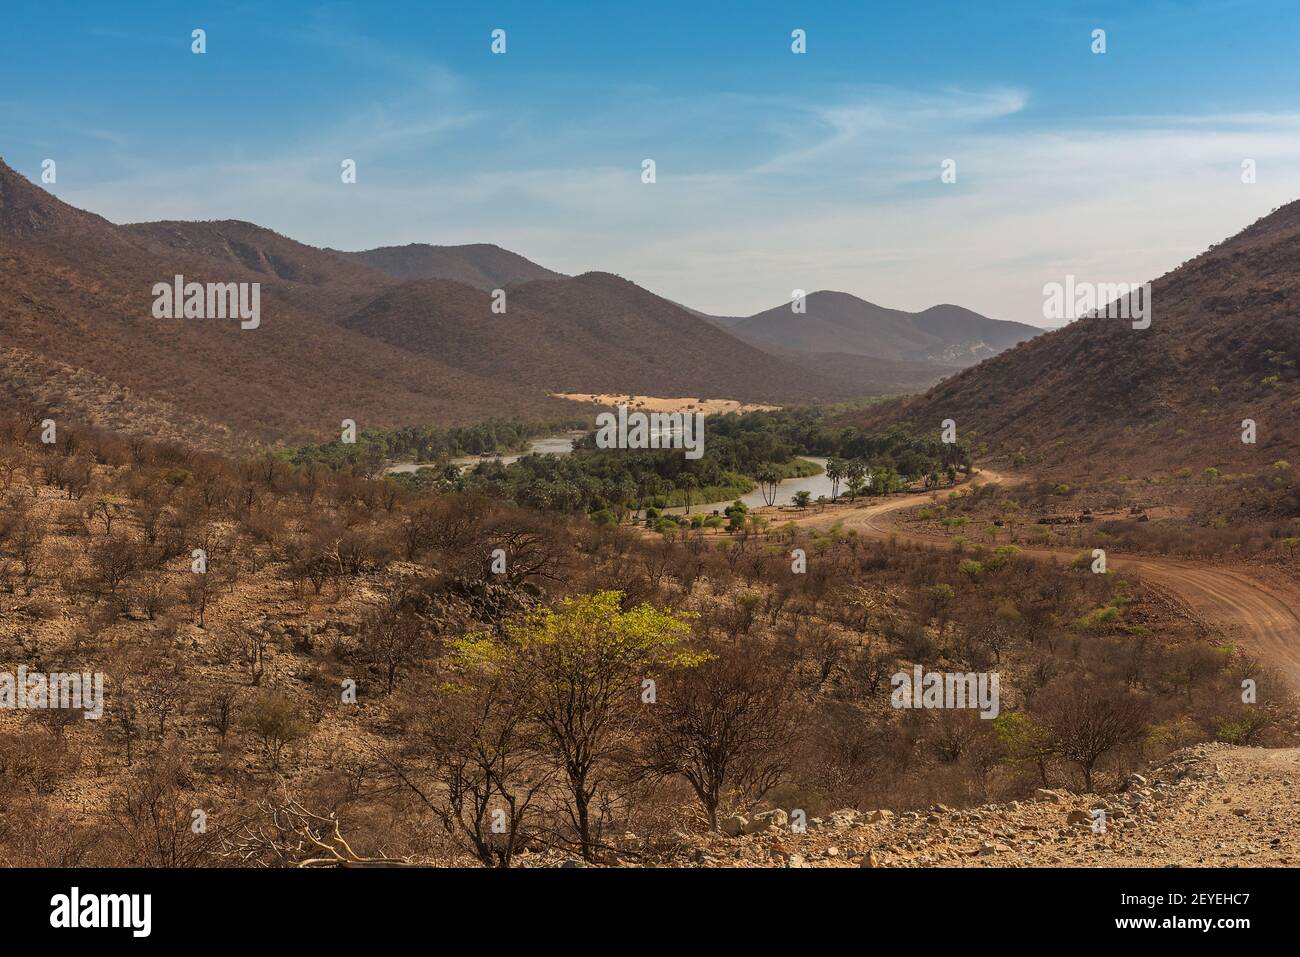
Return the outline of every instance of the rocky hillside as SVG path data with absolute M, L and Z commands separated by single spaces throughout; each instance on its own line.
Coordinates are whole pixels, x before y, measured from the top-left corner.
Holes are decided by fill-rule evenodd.
M 1300 794 L 1300 749 L 1264 749 L 1204 743 L 1175 753 L 1157 766 L 1130 777 L 1123 793 L 1101 796 L 1040 789 L 1033 800 L 955 809 L 937 805 L 925 813 L 842 810 L 808 821 L 805 833 L 792 834 L 789 814 L 783 809 L 726 819 L 723 835 L 688 835 L 679 832 L 659 847 L 626 835 L 624 845 L 642 847 L 650 864 L 690 867 L 1117 867 L 1296 866 L 1300 861 Z M 520 864 L 576 866 L 570 859 L 524 859 Z M 1107 815 L 1104 833 L 1094 832 L 1092 811 L 1100 809 Z
M 1295 201 L 1153 282 L 1150 328 L 1136 330 L 1129 319 L 1092 317 L 1037 337 L 946 380 L 915 401 L 872 410 L 862 425 L 903 420 L 936 431 L 944 418 L 954 419 L 962 437 L 987 443 L 992 451 L 1023 454 L 1029 464 L 1079 470 L 1103 463 L 1135 474 L 1176 468 L 1259 468 L 1300 454 L 1300 432 L 1295 425 L 1300 406 L 1300 203 Z M 1242 421 L 1256 422 L 1256 443 L 1242 442 Z

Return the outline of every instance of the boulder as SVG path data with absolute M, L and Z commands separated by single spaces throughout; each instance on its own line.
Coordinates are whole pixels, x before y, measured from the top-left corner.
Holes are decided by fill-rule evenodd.
M 756 813 L 745 826 L 743 832 L 747 834 L 760 833 L 767 830 L 784 828 L 788 823 L 788 816 L 784 810 L 777 809 Z
M 856 809 L 845 809 L 833 811 L 829 816 L 829 820 L 832 826 L 838 829 L 850 827 L 857 823 L 861 820 L 861 814 Z
M 748 821 L 744 816 L 736 814 L 724 820 L 721 825 L 721 829 L 723 834 L 730 837 L 737 837 L 746 832 Z

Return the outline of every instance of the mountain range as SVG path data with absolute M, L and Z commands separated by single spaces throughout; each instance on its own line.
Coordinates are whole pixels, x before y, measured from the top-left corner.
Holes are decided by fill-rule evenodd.
M 991 319 L 957 305 L 941 304 L 917 313 L 883 307 L 844 292 L 818 291 L 805 296 L 802 312 L 789 302 L 748 317 L 720 317 L 716 320 L 740 337 L 756 344 L 814 353 L 838 353 L 917 363 L 935 363 L 947 366 L 970 366 L 1040 333 L 1041 329 L 1021 323 Z
M 917 313 L 883 308 L 842 292 L 814 292 L 798 314 L 788 304 L 745 317 L 707 317 L 606 272 L 565 276 L 496 246 L 403 246 L 351 253 L 313 247 L 254 224 L 235 221 L 116 224 L 62 202 L 0 163 L 0 401 L 124 431 L 140 431 L 215 447 L 329 436 L 345 417 L 367 426 L 468 423 L 496 415 L 533 419 L 570 417 L 581 408 L 554 393 L 625 393 L 791 403 L 844 400 L 868 394 L 928 392 L 874 406 L 847 419 L 866 428 L 901 420 L 927 431 L 952 417 L 962 438 L 1048 466 L 1123 459 L 1138 469 L 1171 462 L 1220 467 L 1299 455 L 1300 311 L 1300 202 L 1287 205 L 1152 283 L 1152 326 L 1138 331 L 1128 321 L 1089 316 L 1050 333 L 943 304 Z M 263 322 L 256 331 L 218 320 L 158 320 L 151 313 L 153 285 L 180 275 L 193 282 L 261 282 Z M 506 313 L 493 312 L 493 289 L 506 290 Z M 1240 441 L 1246 419 L 1256 423 L 1256 442 Z
M 239 221 L 170 221 L 117 225 L 56 198 L 0 162 L 0 373 L 7 385 L 2 402 L 123 431 L 140 431 L 212 447 L 327 437 L 348 417 L 364 427 L 467 423 L 493 416 L 539 419 L 569 418 L 582 408 L 554 393 L 615 393 L 733 399 L 784 404 L 833 401 L 926 388 L 952 372 L 955 363 L 934 358 L 969 351 L 969 342 L 990 340 L 985 325 L 1004 326 L 963 310 L 905 337 L 881 334 L 875 347 L 864 329 L 792 339 L 731 331 L 615 275 L 596 271 L 569 277 L 492 245 L 436 246 L 421 244 L 351 252 L 312 247 L 258 225 Z M 224 320 L 163 320 L 152 317 L 153 287 L 179 276 L 198 283 L 260 283 L 262 320 L 255 331 Z M 495 289 L 506 290 L 505 313 L 492 310 Z M 818 293 L 809 299 L 820 309 L 823 299 L 844 295 Z M 764 313 L 744 321 L 760 332 Z

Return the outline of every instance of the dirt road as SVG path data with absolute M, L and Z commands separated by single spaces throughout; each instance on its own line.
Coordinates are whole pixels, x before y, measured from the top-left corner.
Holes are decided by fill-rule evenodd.
M 1158 557 L 1108 556 L 1108 568 L 1133 573 L 1183 602 L 1193 616 L 1224 633 L 1267 664 L 1278 669 L 1295 690 L 1300 691 L 1300 595 L 1286 593 L 1253 577 L 1245 567 L 1236 568 Z M 838 522 L 864 536 L 878 538 L 896 536 L 900 540 L 937 545 L 950 545 L 952 540 L 903 529 L 893 520 L 899 510 L 930 503 L 932 492 L 900 496 L 855 507 L 841 508 L 794 518 L 795 524 L 826 528 Z M 1075 550 L 1021 547 L 1025 555 L 1069 561 L 1079 553 Z M 979 471 L 973 481 L 980 483 L 1009 481 L 1001 474 L 987 469 Z

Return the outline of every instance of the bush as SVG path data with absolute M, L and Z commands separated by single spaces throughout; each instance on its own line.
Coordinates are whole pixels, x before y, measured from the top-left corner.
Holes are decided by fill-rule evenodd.
M 255 700 L 245 715 L 242 723 L 245 728 L 261 741 L 274 769 L 278 769 L 283 750 L 289 744 L 306 736 L 310 728 L 297 714 L 291 701 L 282 693 L 275 691 L 266 691 Z

